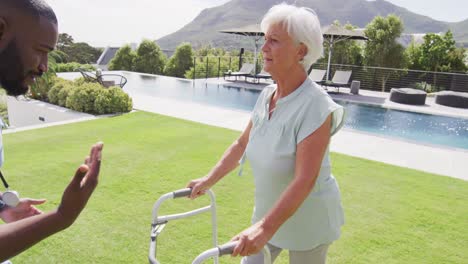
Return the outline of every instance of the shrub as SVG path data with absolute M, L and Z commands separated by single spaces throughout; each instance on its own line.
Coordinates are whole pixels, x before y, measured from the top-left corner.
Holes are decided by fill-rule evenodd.
M 74 86 L 70 85 L 71 86 L 66 86 L 61 89 L 58 93 L 57 95 L 58 99 L 58 104 L 59 106 L 66 107 L 66 104 L 68 96 L 74 88 Z
M 74 80 L 75 87 L 76 86 L 80 86 L 87 83 L 96 83 L 90 80 L 88 80 L 83 77 L 80 77 Z
M 117 87 L 111 87 L 107 89 L 101 89 L 97 94 L 94 104 L 95 113 L 100 114 L 118 113 L 122 113 L 131 111 L 133 107 L 132 100 L 121 88 Z
M 111 96 L 111 106 L 110 113 L 120 113 L 129 112 L 133 109 L 133 104 L 132 100 L 127 93 L 126 93 L 119 87 L 112 87 L 108 89 Z
M 414 87 L 417 89 L 422 90 L 428 93 L 431 93 L 436 92 L 440 90 L 440 87 L 435 86 L 429 83 L 423 82 L 418 82 L 414 84 Z
M 66 107 L 77 111 L 89 113 L 94 113 L 94 103 L 99 90 L 102 89 L 100 85 L 96 83 L 86 83 L 80 86 L 79 86 L 74 89 L 72 89 L 68 96 L 66 100 Z
M 67 86 L 72 86 L 74 82 L 60 78 L 57 78 L 54 85 L 53 86 L 49 91 L 48 94 L 49 102 L 53 104 L 59 104 L 59 99 L 58 95 L 59 93 L 62 89 L 63 88 Z
M 99 114 L 122 113 L 131 111 L 133 107 L 132 100 L 120 87 L 115 86 L 107 89 L 96 83 L 88 83 L 81 79 L 74 82 L 63 79 L 58 79 L 54 87 L 50 90 L 48 95 L 50 99 L 51 103 L 57 104 L 77 111 L 93 114 Z
M 102 114 L 111 113 L 111 103 L 112 105 L 111 97 L 109 91 L 109 89 L 100 89 L 97 93 L 97 95 L 94 104 L 94 108 L 96 113 L 98 114 Z

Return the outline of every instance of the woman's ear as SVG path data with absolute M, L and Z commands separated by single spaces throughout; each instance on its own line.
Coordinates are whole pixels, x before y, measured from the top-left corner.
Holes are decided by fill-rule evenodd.
M 302 61 L 307 54 L 308 53 L 308 49 L 306 45 L 302 43 L 299 44 L 298 56 L 300 57 L 300 61 Z

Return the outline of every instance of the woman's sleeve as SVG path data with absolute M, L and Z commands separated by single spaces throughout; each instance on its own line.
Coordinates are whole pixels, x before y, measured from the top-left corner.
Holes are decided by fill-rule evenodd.
M 332 122 L 331 126 L 330 135 L 333 136 L 342 126 L 344 122 L 345 112 L 343 107 L 335 103 L 330 99 L 326 98 L 322 98 L 322 100 L 318 100 L 311 103 L 304 107 L 304 111 L 297 117 L 299 118 L 298 123 L 296 140 L 297 144 L 298 144 L 322 126 L 330 114 L 332 115 Z

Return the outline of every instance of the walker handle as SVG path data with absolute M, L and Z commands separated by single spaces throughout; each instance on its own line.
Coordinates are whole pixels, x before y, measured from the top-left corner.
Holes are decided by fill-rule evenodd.
M 219 254 L 219 256 L 228 255 L 232 254 L 232 253 L 234 249 L 238 243 L 237 241 L 233 242 L 229 242 L 225 244 L 218 246 Z
M 210 258 L 216 258 L 217 256 L 228 255 L 232 254 L 232 253 L 238 242 L 239 241 L 235 241 L 233 242 L 229 242 L 220 246 L 207 250 L 198 255 L 192 263 L 193 264 L 200 264 L 204 262 L 206 260 Z M 265 264 L 271 264 L 271 254 L 268 247 L 266 246 L 262 249 L 263 257 L 264 255 L 263 262 Z
M 186 197 L 190 196 L 192 192 L 192 188 L 185 188 L 183 189 L 177 190 L 173 192 L 174 199 L 177 198 Z

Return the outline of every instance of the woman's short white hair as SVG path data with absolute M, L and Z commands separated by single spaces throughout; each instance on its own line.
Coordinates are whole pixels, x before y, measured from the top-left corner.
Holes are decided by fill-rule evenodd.
M 299 7 L 283 3 L 274 6 L 266 13 L 261 22 L 261 30 L 266 34 L 269 27 L 275 24 L 281 24 L 296 43 L 303 43 L 307 48 L 307 53 L 302 62 L 304 69 L 307 71 L 313 63 L 314 63 L 323 55 L 323 38 L 320 23 L 315 11 L 310 8 L 304 7 Z

